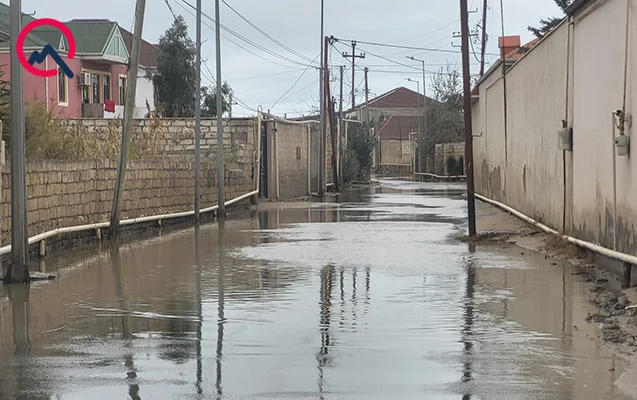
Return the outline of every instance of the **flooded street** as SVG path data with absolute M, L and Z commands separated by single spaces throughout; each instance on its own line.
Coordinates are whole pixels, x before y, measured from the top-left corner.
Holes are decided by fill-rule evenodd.
M 382 186 L 353 194 L 340 204 L 263 204 L 263 210 L 242 219 L 228 220 L 220 231 L 215 224 L 183 230 L 140 242 L 48 259 L 43 267 L 60 275 L 56 281 L 0 288 L 0 399 L 191 399 L 614 399 L 626 399 L 614 386 L 622 366 L 597 338 L 596 327 L 585 322 L 586 315 L 597 311 L 587 303 L 587 285 L 569 264 L 554 265 L 541 254 L 504 244 L 471 246 L 456 239 L 466 231 L 466 206 L 461 185 L 384 181 Z

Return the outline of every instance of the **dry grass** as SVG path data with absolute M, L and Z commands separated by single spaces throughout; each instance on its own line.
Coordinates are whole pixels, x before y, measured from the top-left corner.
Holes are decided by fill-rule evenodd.
M 542 250 L 547 252 L 568 258 L 576 258 L 581 255 L 580 250 L 577 246 L 573 245 L 561 236 L 555 235 L 549 235 L 546 240 Z
M 117 159 L 119 153 L 121 138 L 121 120 L 109 120 L 107 129 L 99 133 L 89 133 L 83 125 L 68 126 L 52 111 L 47 111 L 44 104 L 40 102 L 35 102 L 27 105 L 26 112 L 26 138 L 27 158 L 33 160 L 52 160 Z M 148 132 L 140 132 L 131 136 L 128 155 L 129 160 L 146 159 L 154 159 L 161 155 L 164 148 L 163 138 L 159 135 L 160 121 L 152 117 Z

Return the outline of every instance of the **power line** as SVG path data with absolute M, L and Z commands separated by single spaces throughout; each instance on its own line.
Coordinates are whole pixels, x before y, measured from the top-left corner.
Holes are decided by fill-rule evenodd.
M 438 52 L 456 54 L 461 54 L 461 51 L 452 50 L 444 49 L 435 49 L 423 47 L 407 46 L 392 44 L 372 42 L 362 41 L 357 40 L 357 43 L 361 44 L 365 44 L 373 46 L 386 47 L 395 48 L 399 48 L 411 50 L 417 50 L 425 52 Z M 350 41 L 347 39 L 334 38 L 334 40 L 339 41 Z M 498 54 L 492 53 L 486 53 L 489 55 L 496 55 Z
M 263 52 L 281 60 L 287 62 L 305 67 L 306 64 L 289 58 L 274 51 L 258 44 L 228 28 L 224 24 L 219 25 L 227 32 L 238 39 L 250 45 Z M 258 57 L 270 62 L 286 67 L 290 67 L 291 66 L 282 65 L 260 56 L 253 52 L 238 44 L 226 36 L 222 34 L 224 38 L 246 51 Z M 178 0 L 180 1 L 192 9 L 197 10 L 194 6 L 186 0 Z M 204 13 L 201 15 L 213 23 L 215 23 L 215 19 Z M 214 31 L 216 29 L 208 24 L 204 23 L 205 27 L 206 26 Z
M 306 66 L 306 64 L 292 59 L 278 53 L 254 42 L 224 25 L 220 24 L 221 28 L 237 38 L 254 47 L 264 52 L 282 60 L 299 65 Z M 204 17 L 213 23 L 216 23 L 215 19 L 206 14 L 202 12 L 202 16 Z M 194 9 L 196 8 L 186 0 L 179 0 Z
M 459 19 L 456 19 L 448 24 L 429 32 L 419 35 L 406 39 L 402 39 L 395 42 L 400 43 L 410 41 L 415 39 L 422 38 L 441 31 L 452 25 L 457 24 L 458 21 L 459 23 Z
M 275 102 L 270 109 L 270 110 L 274 109 L 274 108 L 278 102 L 286 96 L 298 83 L 312 65 L 312 64 L 309 64 L 305 69 L 290 88 L 280 97 Z M 320 58 L 320 54 L 318 54 L 312 61 L 313 64 L 314 63 L 319 56 Z
M 254 24 L 249 19 L 245 17 L 224 0 L 221 1 L 232 11 L 252 27 L 267 38 L 282 48 L 295 55 L 296 56 L 301 58 L 309 62 L 311 62 L 310 58 L 296 51 L 285 45 Z
M 233 40 L 222 34 L 224 38 L 238 47 L 251 54 L 265 61 L 269 62 L 273 64 L 287 68 L 296 68 L 289 65 L 285 65 L 269 59 L 262 56 L 250 50 L 239 44 Z M 191 11 L 184 6 L 179 3 L 175 3 L 183 9 L 189 14 L 194 17 L 197 17 Z M 203 21 L 201 23 L 214 31 L 216 29 Z

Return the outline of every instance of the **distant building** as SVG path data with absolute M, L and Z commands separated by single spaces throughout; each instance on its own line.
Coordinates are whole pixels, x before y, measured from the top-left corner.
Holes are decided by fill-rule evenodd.
M 380 117 L 387 118 L 393 115 L 409 116 L 422 115 L 425 104 L 423 95 L 405 87 L 398 87 L 372 99 L 367 103 L 363 103 L 345 112 L 346 118 L 361 120 L 365 120 L 368 110 L 370 120 L 377 121 Z M 427 101 L 435 101 L 428 98 Z
M 43 102 L 47 109 L 58 115 L 73 118 L 83 117 L 106 118 L 122 117 L 123 112 L 125 87 L 128 81 L 127 65 L 129 58 L 131 38 L 129 32 L 123 29 L 115 22 L 103 19 L 93 20 L 72 20 L 65 23 L 73 34 L 76 42 L 76 56 L 72 59 L 68 59 L 68 42 L 59 30 L 44 26 L 34 29 L 27 37 L 25 44 L 25 53 L 29 56 L 31 52 L 41 49 L 49 43 L 76 75 L 71 80 L 59 69 L 56 77 L 45 78 L 36 76 L 29 73 L 24 73 L 24 103 Z M 144 117 L 147 112 L 146 99 L 154 110 L 154 100 L 152 83 L 145 78 L 146 72 L 156 67 L 158 47 L 144 41 L 142 45 L 142 59 L 136 96 L 137 102 L 134 117 Z M 2 41 L 2 37 L 9 36 L 0 34 L 0 70 L 5 73 L 3 79 L 9 81 L 11 72 L 9 40 Z M 8 33 L 10 25 L 9 8 L 6 4 L 0 3 L 0 33 Z M 103 105 L 110 100 L 115 104 L 115 112 L 106 112 Z M 53 67 L 54 63 L 49 56 L 41 68 L 48 69 Z M 36 19 L 23 13 L 24 26 Z

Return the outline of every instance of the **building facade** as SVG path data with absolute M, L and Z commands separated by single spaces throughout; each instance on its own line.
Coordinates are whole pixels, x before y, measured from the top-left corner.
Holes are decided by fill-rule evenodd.
M 556 229 L 616 251 L 635 255 L 637 250 L 637 161 L 630 151 L 630 138 L 634 139 L 632 117 L 637 111 L 637 92 L 632 78 L 637 76 L 637 57 L 630 44 L 637 40 L 637 2 L 622 0 L 575 0 L 569 8 L 564 22 L 516 59 L 506 56 L 506 74 L 502 73 L 502 61 L 479 81 L 473 95 L 474 152 L 476 191 L 481 194 L 504 203 Z
M 107 20 L 74 20 L 64 23 L 72 32 L 76 42 L 76 53 L 73 59 L 68 58 L 68 41 L 60 31 L 46 27 L 40 27 L 33 30 L 27 37 L 25 48 L 27 56 L 34 51 L 41 51 L 45 45 L 50 44 L 74 73 L 74 77 L 70 80 L 59 67 L 56 77 L 39 77 L 28 73 L 24 73 L 24 99 L 26 104 L 37 102 L 43 102 L 47 110 L 60 117 L 71 117 L 114 118 L 122 116 L 125 103 L 125 92 L 128 81 L 128 72 L 127 67 L 132 39 L 127 42 L 124 38 L 130 38 L 130 32 L 123 29 L 115 22 Z M 147 64 L 141 64 L 136 95 L 137 100 L 135 117 L 144 117 L 147 113 L 146 100 L 154 111 L 154 100 L 152 82 L 146 78 L 148 71 L 156 67 L 158 48 L 144 41 L 141 52 L 152 53 L 144 58 Z M 9 39 L 0 43 L 0 70 L 4 73 L 3 80 L 9 81 L 11 73 Z M 0 2 L 0 31 L 8 32 L 10 23 L 8 6 Z M 48 56 L 43 65 L 43 69 L 50 69 L 56 63 Z M 106 102 L 114 102 L 115 112 L 104 111 Z M 24 26 L 36 19 L 23 14 Z

